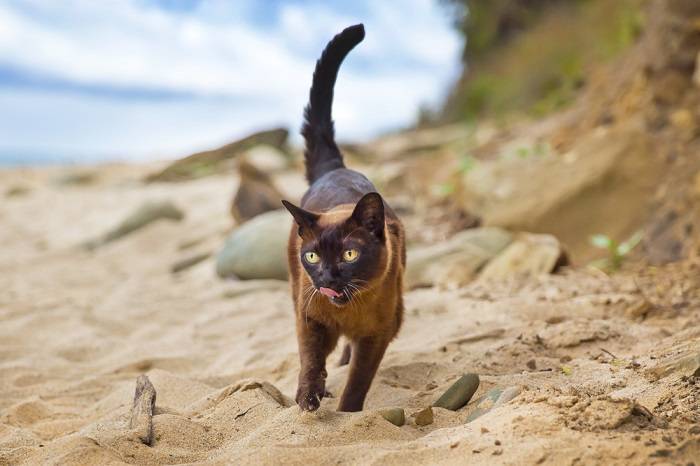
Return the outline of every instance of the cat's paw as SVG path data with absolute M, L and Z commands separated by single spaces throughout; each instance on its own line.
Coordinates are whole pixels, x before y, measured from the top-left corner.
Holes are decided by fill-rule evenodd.
M 311 391 L 305 392 L 307 391 L 298 393 L 296 398 L 298 406 L 304 411 L 316 411 L 321 405 L 321 398 L 323 398 L 323 392 L 320 393 Z
M 310 411 L 308 412 L 316 411 L 320 407 L 320 403 L 325 394 L 325 390 L 316 388 L 317 389 L 299 387 L 296 397 L 296 401 L 299 407 L 304 411 Z

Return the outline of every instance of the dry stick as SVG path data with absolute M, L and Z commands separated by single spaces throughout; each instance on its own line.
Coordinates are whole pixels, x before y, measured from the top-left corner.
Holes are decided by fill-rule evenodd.
M 136 382 L 136 388 L 131 413 L 129 428 L 137 430 L 140 441 L 149 446 L 153 443 L 153 429 L 152 418 L 154 413 L 156 400 L 156 392 L 154 387 L 146 375 L 140 375 Z
M 600 350 L 612 357 L 614 359 L 621 359 L 619 358 L 609 351 L 603 348 L 600 348 Z

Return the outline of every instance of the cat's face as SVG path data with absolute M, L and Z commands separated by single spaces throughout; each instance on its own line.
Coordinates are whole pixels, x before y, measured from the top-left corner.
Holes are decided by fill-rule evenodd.
M 351 215 L 339 218 L 332 215 L 310 213 L 283 200 L 285 206 L 295 218 L 302 241 L 299 258 L 314 287 L 332 303 L 338 306 L 343 306 L 372 286 L 373 281 L 380 277 L 386 268 L 387 254 L 384 227 L 384 208 L 381 196 L 376 193 L 369 193 L 358 202 Z

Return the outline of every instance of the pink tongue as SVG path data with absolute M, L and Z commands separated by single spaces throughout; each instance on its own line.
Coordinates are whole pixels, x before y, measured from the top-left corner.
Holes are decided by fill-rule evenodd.
M 341 294 L 332 289 L 323 287 L 320 287 L 319 290 L 322 294 L 326 296 L 331 298 L 333 297 L 337 297 L 341 296 Z

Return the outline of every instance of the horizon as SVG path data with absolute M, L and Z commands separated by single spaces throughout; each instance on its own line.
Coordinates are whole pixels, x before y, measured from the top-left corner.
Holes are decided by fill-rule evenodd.
M 461 68 L 462 39 L 452 26 L 448 9 L 435 0 L 413 0 L 399 8 L 366 0 L 356 2 L 301 0 L 276 0 L 262 4 L 249 0 L 232 3 L 221 0 L 132 0 L 118 4 L 95 4 L 87 0 L 73 0 L 67 4 L 29 0 L 10 0 L 0 5 L 0 109 L 0 165 L 83 163 L 171 159 L 222 145 L 258 130 L 281 126 L 289 129 L 293 144 L 300 144 L 299 129 L 315 62 L 328 40 L 350 24 L 365 23 L 367 38 L 346 59 L 337 82 L 334 115 L 339 140 L 363 141 L 414 124 L 421 108 L 438 109 Z

